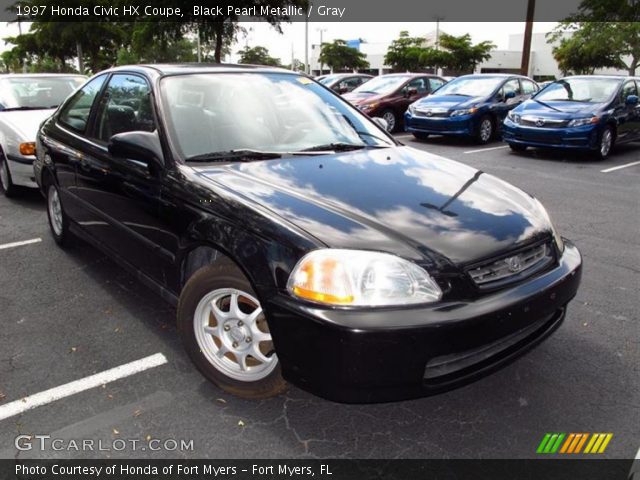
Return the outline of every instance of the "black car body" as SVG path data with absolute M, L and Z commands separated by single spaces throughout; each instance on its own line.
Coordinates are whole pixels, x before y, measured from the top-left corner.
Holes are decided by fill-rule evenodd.
M 49 215 L 65 220 L 51 229 L 59 242 L 67 231 L 76 233 L 111 255 L 166 299 L 178 305 L 179 323 L 186 305 L 210 306 L 193 293 L 202 282 L 212 282 L 208 268 L 229 261 L 246 281 L 264 309 L 283 378 L 321 396 L 343 402 L 388 401 L 431 394 L 465 383 L 508 362 L 544 339 L 560 325 L 581 281 L 581 255 L 571 243 L 558 237 L 542 205 L 533 197 L 492 176 L 465 165 L 397 144 L 377 125 L 338 96 L 305 77 L 275 69 L 223 66 L 149 66 L 117 68 L 93 78 L 77 93 L 40 128 L 37 146 L 36 179 L 49 200 Z M 283 84 L 282 93 L 299 89 L 309 102 L 327 102 L 337 122 L 347 119 L 339 128 L 355 128 L 365 143 L 357 147 L 341 144 L 276 155 L 251 149 L 216 155 L 184 153 L 212 132 L 203 122 L 217 119 L 203 105 L 229 98 L 206 98 L 205 83 L 216 80 L 228 86 Z M 206 376 L 234 393 L 243 392 L 236 381 L 231 387 L 200 363 L 189 343 L 187 350 Z M 351 293 L 374 292 L 364 304 L 356 304 L 354 295 L 339 297 L 335 285 L 352 285 Z M 366 268 L 357 287 L 344 275 L 359 257 Z M 104 90 L 127 81 L 121 93 L 143 88 L 138 98 L 121 98 Z M 273 109 L 307 108 L 276 94 Z M 329 282 L 302 298 L 309 278 Z M 241 327 L 230 327 L 234 346 L 247 336 Z M 307 126 L 296 117 L 295 127 L 313 135 L 321 125 Z M 298 135 L 297 130 L 279 124 L 289 138 Z M 256 138 L 263 126 L 246 126 Z M 217 142 L 225 142 L 234 133 L 226 130 Z M 256 104 L 251 118 L 264 114 Z M 105 134 L 102 119 L 112 123 Z M 384 299 L 408 298 L 402 303 Z M 326 255 L 315 264 L 310 258 Z

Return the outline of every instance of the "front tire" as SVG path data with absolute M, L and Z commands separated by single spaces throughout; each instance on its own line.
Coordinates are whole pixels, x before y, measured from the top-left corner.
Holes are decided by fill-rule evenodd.
M 416 139 L 421 140 L 428 140 L 429 136 L 429 134 L 428 133 L 418 132 L 413 132 L 413 135 Z
M 387 132 L 391 133 L 395 132 L 398 128 L 398 120 L 394 111 L 390 109 L 385 109 L 380 116 L 387 122 Z
M 11 175 L 7 161 L 3 151 L 0 148 L 0 187 L 6 197 L 14 197 L 17 192 L 17 187 L 13 184 Z
M 47 213 L 50 230 L 54 239 L 58 245 L 65 247 L 70 245 L 72 241 L 72 235 L 69 229 L 69 222 L 60 198 L 59 191 L 55 184 L 51 183 L 46 186 L 47 198 Z
M 478 130 L 476 134 L 476 141 L 482 145 L 486 144 L 490 142 L 494 134 L 494 125 L 493 121 L 491 117 L 485 114 L 480 120 L 478 126 Z
M 596 159 L 603 160 L 607 158 L 610 154 L 614 146 L 615 142 L 615 134 L 613 128 L 610 126 L 606 126 L 601 135 L 598 144 L 597 149 L 594 153 Z
M 205 377 L 225 391 L 242 398 L 260 399 L 274 396 L 286 391 L 286 383 L 282 378 L 280 365 L 274 349 L 264 312 L 250 283 L 240 270 L 229 261 L 222 264 L 204 267 L 197 271 L 185 285 L 178 306 L 178 328 L 184 347 L 192 361 Z

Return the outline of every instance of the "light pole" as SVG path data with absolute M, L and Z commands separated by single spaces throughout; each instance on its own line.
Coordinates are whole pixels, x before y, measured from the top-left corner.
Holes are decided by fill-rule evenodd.
M 436 21 L 436 36 L 435 47 L 436 51 L 439 51 L 440 45 L 440 21 L 444 20 L 444 18 L 445 17 L 436 15 L 434 18 Z M 440 66 L 437 66 L 435 70 L 436 75 L 441 75 Z
M 327 31 L 327 29 L 325 28 L 319 28 L 315 29 L 320 33 L 320 48 L 319 53 L 320 71 L 320 75 L 324 74 L 323 73 L 323 64 L 320 58 L 322 52 L 323 38 L 323 33 Z
M 304 53 L 305 63 L 304 70 L 306 74 L 309 74 L 308 49 L 308 37 L 309 31 L 308 33 L 309 26 L 308 15 L 306 15 L 305 18 L 305 48 L 304 46 L 305 51 Z M 310 2 L 310 9 L 312 4 Z

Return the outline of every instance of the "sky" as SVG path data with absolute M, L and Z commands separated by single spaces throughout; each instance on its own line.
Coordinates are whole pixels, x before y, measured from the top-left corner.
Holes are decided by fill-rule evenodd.
M 347 40 L 361 38 L 370 43 L 389 43 L 396 38 L 401 30 L 408 30 L 411 36 L 422 36 L 436 29 L 436 22 L 386 22 L 382 23 L 354 22 L 311 22 L 309 26 L 309 44 L 320 44 L 320 30 L 323 29 L 323 42 L 329 42 L 335 39 Z M 237 51 L 246 45 L 267 47 L 271 56 L 280 58 L 283 64 L 290 63 L 292 51 L 298 60 L 304 61 L 304 40 L 305 22 L 297 22 L 282 25 L 283 34 L 278 33 L 275 29 L 266 23 L 245 23 L 241 24 L 247 31 L 247 36 L 241 36 L 233 47 L 230 61 L 237 61 Z M 474 44 L 488 39 L 496 44 L 499 49 L 506 49 L 510 34 L 524 32 L 524 22 L 441 22 L 440 30 L 455 35 L 471 34 Z M 17 24 L 9 24 L 2 22 L 0 26 L 0 39 L 18 34 Z M 533 32 L 549 32 L 556 24 L 552 22 L 535 22 Z M 0 40 L 0 52 L 11 47 Z M 23 26 L 23 31 L 28 31 L 28 26 Z

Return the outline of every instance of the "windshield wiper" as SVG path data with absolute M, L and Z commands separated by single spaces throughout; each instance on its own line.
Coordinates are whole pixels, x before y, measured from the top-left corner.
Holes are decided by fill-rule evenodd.
M 332 152 L 347 151 L 358 150 L 362 149 L 367 148 L 367 144 L 359 144 L 341 143 L 332 143 L 314 146 L 310 147 L 300 150 L 300 152 L 316 152 L 323 151 Z
M 562 112 L 562 110 L 556 108 L 546 103 L 541 101 L 534 98 L 532 98 L 532 100 L 550 109 L 560 112 Z
M 192 156 L 185 159 L 186 162 L 210 162 L 234 160 L 240 161 L 261 160 L 282 158 L 282 154 L 276 152 L 272 152 L 249 149 L 236 149 L 238 150 L 233 150 L 214 152 Z

